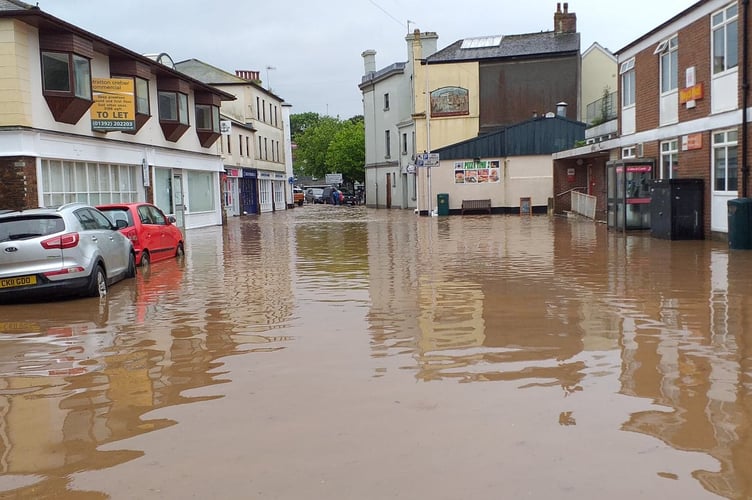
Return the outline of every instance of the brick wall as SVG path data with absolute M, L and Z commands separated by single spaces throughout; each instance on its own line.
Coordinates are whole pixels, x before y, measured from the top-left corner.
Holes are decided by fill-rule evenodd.
M 36 172 L 36 158 L 30 157 L 1 157 L 0 162 L 0 209 L 10 209 L 17 210 L 38 207 L 38 198 Z

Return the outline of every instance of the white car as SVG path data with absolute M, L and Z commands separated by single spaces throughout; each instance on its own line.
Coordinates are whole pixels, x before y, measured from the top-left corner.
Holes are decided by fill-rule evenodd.
M 105 296 L 110 285 L 124 278 L 133 278 L 136 274 L 136 260 L 132 242 L 112 225 L 107 217 L 94 207 L 80 203 L 70 203 L 57 208 L 42 208 L 0 213 L 0 302 L 11 300 L 42 297 L 68 297 L 72 295 Z

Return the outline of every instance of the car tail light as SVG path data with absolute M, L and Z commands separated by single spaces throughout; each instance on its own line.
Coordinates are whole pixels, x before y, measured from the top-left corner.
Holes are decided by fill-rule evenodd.
M 64 249 L 73 248 L 77 246 L 79 242 L 79 234 L 75 232 L 69 233 L 58 236 L 42 241 L 41 244 L 45 249 Z
M 137 232 L 132 229 L 125 233 L 125 236 L 130 240 L 131 240 L 134 245 L 135 246 L 138 242 L 139 241 Z

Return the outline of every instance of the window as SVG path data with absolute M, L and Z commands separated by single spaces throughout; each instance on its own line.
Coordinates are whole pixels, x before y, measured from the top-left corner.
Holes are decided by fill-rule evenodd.
M 136 114 L 150 115 L 149 92 L 149 85 L 146 79 L 135 77 L 136 109 Z
M 243 138 L 241 134 L 238 135 L 239 143 L 239 155 L 242 156 L 243 156 Z
M 250 145 L 250 141 L 249 136 L 246 136 L 246 155 L 250 157 L 251 157 Z
M 261 108 L 260 99 L 257 95 L 256 100 L 257 118 L 257 120 L 261 120 Z
M 215 133 L 220 133 L 219 118 L 219 107 L 211 105 L 201 104 L 197 104 L 195 107 L 196 130 L 207 131 Z
M 91 100 L 92 96 L 90 62 L 87 58 L 71 53 L 43 51 L 42 56 L 42 65 L 44 92 L 59 95 L 66 94 L 70 97 L 76 97 Z
M 402 144 L 401 151 L 402 155 L 406 155 L 408 151 L 407 136 L 407 134 L 403 132 L 402 137 Z
M 636 158 L 636 148 L 635 146 L 632 146 L 628 147 L 622 148 L 622 157 L 623 159 L 628 158 Z
M 659 50 L 663 45 L 663 48 L 660 52 L 661 90 L 662 93 L 674 91 L 678 89 L 678 37 L 675 36 L 659 44 Z
M 678 168 L 678 140 L 673 140 L 661 142 L 661 179 L 670 179 L 676 177 L 676 172 Z
M 734 3 L 711 16 L 712 34 L 712 41 L 713 73 L 715 75 L 737 67 L 738 63 L 738 20 L 738 5 Z
M 214 186 L 214 174 L 210 172 L 187 170 L 187 177 L 188 199 L 189 200 L 191 213 L 201 212 L 205 212 L 214 210 L 214 195 L 215 191 Z
M 264 160 L 268 160 L 268 142 L 267 138 L 264 138 Z
M 389 99 L 389 93 L 385 93 L 384 96 L 384 110 L 389 110 L 390 106 Z
M 265 122 L 267 121 L 266 110 L 266 104 L 265 100 L 262 100 L 262 121 Z
M 620 72 L 622 84 L 622 107 L 627 107 L 635 105 L 635 72 L 634 70 L 635 62 L 634 58 L 621 65 Z
M 137 201 L 140 197 L 138 190 L 141 166 L 49 160 L 44 159 L 42 163 L 42 194 L 44 206 L 57 206 L 71 202 L 81 202 L 93 205 Z
M 184 125 L 188 125 L 188 96 L 180 92 L 166 91 L 159 91 L 159 115 L 160 121 L 168 121 L 177 122 Z
M 231 149 L 231 142 L 232 140 L 231 135 L 227 135 L 227 152 L 228 154 L 232 154 Z
M 713 134 L 713 166 L 714 172 L 713 176 L 714 182 L 714 191 L 737 192 L 737 130 L 717 132 Z
M 390 158 L 390 131 L 388 130 L 386 131 L 385 132 L 385 158 Z
M 263 157 L 261 156 L 263 149 L 262 145 L 263 147 L 262 137 L 259 136 L 258 139 L 258 149 L 256 157 L 260 160 Z

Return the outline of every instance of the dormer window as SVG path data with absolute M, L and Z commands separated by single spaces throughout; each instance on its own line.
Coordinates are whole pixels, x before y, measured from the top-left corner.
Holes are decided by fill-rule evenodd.
M 40 33 L 40 49 L 42 76 L 43 94 L 50 110 L 56 121 L 75 125 L 92 104 L 91 68 L 90 61 L 93 56 L 93 46 L 92 42 L 72 34 L 56 34 Z
M 43 89 L 45 93 L 52 93 L 91 100 L 92 96 L 91 83 L 91 72 L 89 59 L 72 53 L 56 52 L 50 52 L 44 51 L 42 55 Z
M 200 142 L 203 147 L 209 147 L 221 136 L 220 131 L 220 106 L 221 102 L 218 96 L 204 92 L 197 92 L 194 97 L 196 102 L 195 107 L 195 128 Z M 240 142 L 240 150 L 242 156 L 242 142 Z
M 180 92 L 163 91 L 159 91 L 159 115 L 160 121 L 171 121 L 186 125 L 189 125 L 188 114 L 188 96 Z
M 161 128 L 166 139 L 171 142 L 176 142 L 188 129 L 190 124 L 188 110 L 188 94 L 190 91 L 190 86 L 188 82 L 177 78 L 160 78 L 158 81 L 158 102 L 159 110 L 158 114 Z

